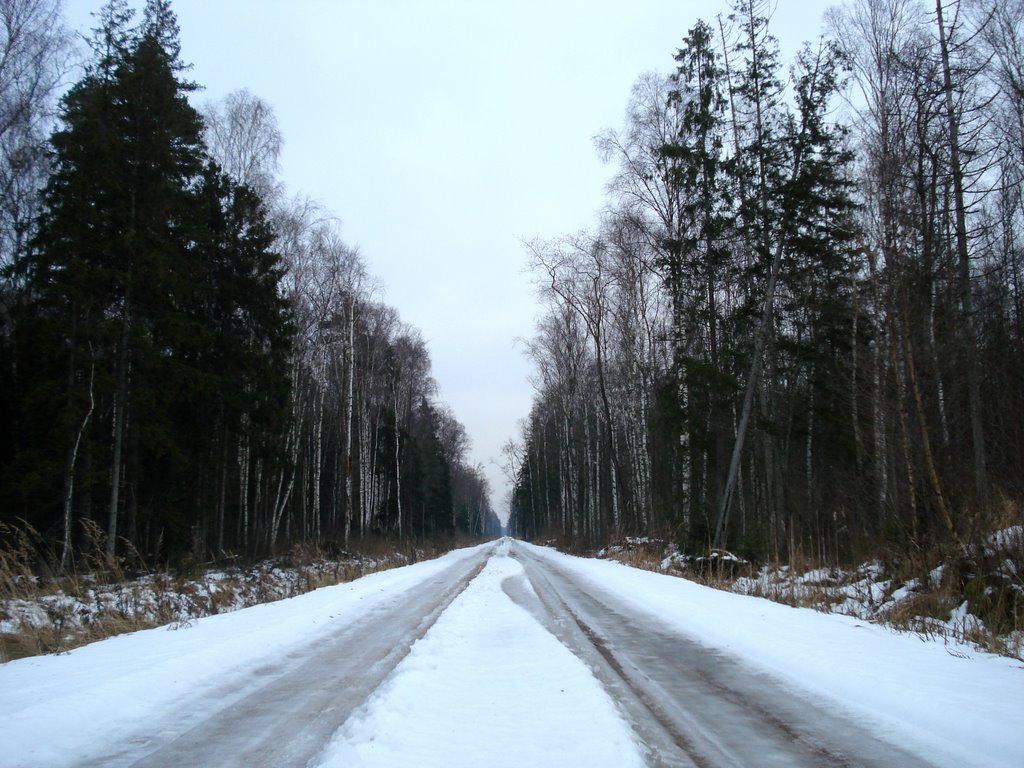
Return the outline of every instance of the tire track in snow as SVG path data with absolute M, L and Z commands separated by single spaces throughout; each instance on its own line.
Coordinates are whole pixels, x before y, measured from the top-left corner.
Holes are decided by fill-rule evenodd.
M 703 646 L 659 624 L 656 617 L 629 608 L 613 596 L 515 545 L 511 554 L 522 562 L 529 584 L 508 580 L 503 589 L 575 653 L 585 660 L 626 713 L 640 739 L 647 745 L 649 762 L 656 766 L 757 766 L 849 767 L 879 768 L 895 765 L 924 768 L 926 762 L 877 739 L 866 729 L 781 686 L 775 680 L 730 657 Z
M 290 653 L 285 659 L 253 669 L 248 678 L 218 691 L 225 705 L 198 725 L 189 719 L 190 701 L 181 702 L 179 721 L 159 726 L 156 732 L 133 736 L 127 744 L 118 745 L 108 754 L 81 764 L 90 767 L 136 766 L 140 768 L 168 768 L 193 765 L 281 768 L 304 766 L 321 751 L 330 738 L 407 655 L 414 643 L 425 635 L 438 618 L 481 571 L 493 550 L 492 546 L 475 556 L 457 563 L 387 601 L 317 645 Z M 207 708 L 206 702 L 196 702 L 196 708 Z
M 571 651 L 584 661 L 620 707 L 644 748 L 646 761 L 653 766 L 678 766 L 682 768 L 707 768 L 694 757 L 694 748 L 690 741 L 660 709 L 657 704 L 643 688 L 632 685 L 626 672 L 616 658 L 575 615 L 565 602 L 545 582 L 539 583 L 544 578 L 535 573 L 522 579 L 508 578 L 502 584 L 502 589 L 513 601 L 525 609 Z M 531 568 L 517 552 L 511 555 L 523 562 L 525 570 Z
M 450 606 L 372 697 L 344 725 L 315 764 L 319 768 L 394 768 L 401 765 L 422 768 L 468 768 L 473 765 L 500 768 L 587 766 L 594 768 L 642 768 L 645 763 L 634 732 L 609 694 L 594 677 L 588 665 L 557 640 L 543 625 L 510 598 L 502 585 L 507 579 L 523 579 L 522 564 L 508 557 L 509 541 L 501 543 L 479 576 Z

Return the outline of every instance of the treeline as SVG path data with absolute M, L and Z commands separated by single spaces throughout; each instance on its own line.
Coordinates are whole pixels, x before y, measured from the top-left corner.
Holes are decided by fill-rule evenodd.
M 270 106 L 243 90 L 198 112 L 187 98 L 199 88 L 185 78 L 176 19 L 168 0 L 147 0 L 139 20 L 124 0 L 111 0 L 100 10 L 84 74 L 60 100 L 58 120 L 47 144 L 43 130 L 69 51 L 56 0 L 0 0 L 8 37 L 0 71 L 37 75 L 35 88 L 0 78 L 0 145 L 6 184 L 0 353 L 0 519 L 27 522 L 54 542 L 64 565 L 69 565 L 89 520 L 105 532 L 110 555 L 128 546 L 149 557 L 206 559 L 230 552 L 254 556 L 306 541 L 341 547 L 366 536 L 407 538 L 499 532 L 482 468 L 468 466 L 466 432 L 447 407 L 437 401 L 427 347 L 418 333 L 379 299 L 362 257 L 343 242 L 336 219 L 304 198 L 286 199 L 276 174 L 282 139 Z
M 889 551 L 955 547 L 1019 517 L 1024 481 L 1024 205 L 1021 194 L 1024 165 L 1024 4 L 1018 0 L 967 3 L 914 0 L 849 0 L 826 17 L 832 38 L 804 47 L 785 70 L 764 1 L 736 0 L 731 16 L 696 25 L 683 40 L 670 75 L 646 74 L 635 83 L 623 129 L 599 136 L 599 148 L 618 167 L 598 229 L 529 247 L 546 312 L 529 350 L 537 370 L 537 392 L 521 440 L 510 452 L 516 481 L 511 524 L 517 534 L 591 546 L 625 534 L 653 534 L 675 540 L 689 552 L 728 547 L 759 558 L 838 560 Z

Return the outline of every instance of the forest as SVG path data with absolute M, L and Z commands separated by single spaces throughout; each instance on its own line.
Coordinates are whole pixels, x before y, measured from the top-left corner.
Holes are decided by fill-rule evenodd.
M 771 24 L 772 2 L 735 0 L 730 14 L 698 23 L 686 33 L 665 72 L 640 75 L 630 97 L 623 126 L 597 136 L 598 149 L 615 171 L 597 227 L 527 244 L 544 315 L 527 349 L 535 370 L 535 397 L 519 438 L 506 447 L 515 480 L 511 525 L 516 535 L 588 549 L 628 535 L 660 537 L 695 555 L 725 548 L 751 559 L 842 563 L 899 552 L 958 552 L 1000 526 L 1020 524 L 1024 474 L 1024 47 L 1024 4 L 1018 0 L 845 0 L 828 11 L 825 35 L 785 62 Z
M 586 550 L 629 535 L 662 538 L 693 554 L 725 549 L 756 560 L 845 562 L 886 552 L 960 550 L 1000 527 L 1020 523 L 1024 485 L 1024 48 L 1024 0 L 843 0 L 825 14 L 826 35 L 784 60 L 768 0 L 734 0 L 731 13 L 696 23 L 665 56 L 666 70 L 637 77 L 620 127 L 599 133 L 596 147 L 613 174 L 592 229 L 524 244 L 542 308 L 535 334 L 527 343 L 536 394 L 520 434 L 507 445 L 512 533 Z M 466 429 L 439 396 L 424 338 L 384 301 L 364 255 L 345 242 L 337 214 L 283 185 L 278 164 L 284 139 L 271 105 L 245 89 L 198 104 L 170 0 L 147 0 L 138 14 L 126 0 L 108 0 L 101 8 L 83 61 L 61 19 L 61 0 L 0 0 L 5 45 L 0 53 L 0 524 L 36 530 L 63 567 L 99 536 L 110 555 L 131 550 L 151 559 L 208 561 L 231 553 L 257 558 L 302 542 L 339 550 L 367 538 L 402 541 L 500 532 L 483 466 L 470 464 Z
M 467 431 L 437 395 L 428 348 L 420 333 L 386 304 L 362 254 L 344 242 L 337 216 L 300 194 L 289 197 L 277 174 L 283 138 L 270 105 L 243 89 L 197 109 L 190 99 L 201 86 L 188 80 L 170 0 L 147 0 L 140 15 L 124 0 L 110 0 L 98 10 L 86 61 L 78 61 L 57 0 L 0 0 L 6 42 L 0 58 L 0 524 L 35 530 L 66 569 L 83 546 L 101 538 L 109 556 L 135 551 L 148 562 L 208 562 L 230 554 L 255 558 L 307 542 L 337 552 L 370 537 L 399 541 L 490 536 L 500 531 L 482 466 L 469 466 Z

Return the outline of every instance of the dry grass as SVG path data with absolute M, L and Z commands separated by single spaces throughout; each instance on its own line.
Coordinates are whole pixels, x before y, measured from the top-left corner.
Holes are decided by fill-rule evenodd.
M 154 573 L 144 580 L 130 579 L 127 574 L 130 563 L 141 561 L 137 552 L 130 549 L 125 557 L 113 559 L 106 554 L 105 537 L 101 529 L 89 520 L 84 526 L 88 547 L 79 554 L 75 568 L 60 576 L 58 562 L 43 538 L 29 525 L 17 527 L 0 523 L 0 540 L 5 542 L 0 553 L 0 662 L 32 655 L 63 652 L 105 637 L 160 625 L 181 615 L 182 607 L 191 603 L 194 610 L 203 610 L 202 602 L 180 588 L 181 582 L 164 573 Z
M 848 599 L 842 594 L 836 584 L 817 583 L 813 580 L 800 581 L 787 579 L 752 579 L 741 583 L 740 578 L 727 578 L 710 585 L 721 589 L 764 598 L 793 607 L 808 608 L 829 613 L 833 612 Z
M 295 596 L 326 586 L 350 581 L 365 575 L 434 557 L 469 542 L 445 541 L 416 546 L 371 538 L 353 543 L 354 553 L 297 544 L 279 558 L 245 567 L 232 566 L 222 570 L 191 569 L 177 573 L 144 567 L 141 556 L 129 548 L 125 556 L 115 559 L 107 558 L 104 532 L 93 524 L 86 527 L 87 548 L 78 554 L 74 569 L 62 575 L 44 539 L 28 525 L 16 527 L 0 524 L 0 647 L 0 662 L 33 655 L 64 652 L 109 636 L 160 626 L 183 626 L 200 617 Z
M 761 572 L 770 575 L 751 581 L 726 583 L 724 589 L 762 597 L 788 605 L 833 613 L 845 613 L 881 623 L 894 629 L 945 642 L 974 646 L 990 652 L 1021 659 L 1023 632 L 1019 617 L 1010 623 L 996 619 L 997 615 L 1005 615 L 1005 605 L 994 611 L 970 597 L 970 593 L 956 578 L 944 577 L 936 584 L 926 576 L 897 576 L 883 568 L 872 578 L 862 578 L 863 573 L 832 570 L 836 578 L 827 582 L 804 579 L 793 570 L 789 578 L 778 577 L 782 569 L 776 568 Z M 823 569 L 809 569 L 808 573 L 820 573 Z
M 661 558 L 653 557 L 650 552 L 638 549 L 632 549 L 608 554 L 606 559 L 612 560 L 631 567 L 656 572 L 663 572 L 661 566 Z
M 976 647 L 1001 655 L 1024 659 L 1024 529 L 1010 516 L 1001 529 L 953 557 L 941 550 L 891 553 L 884 561 L 847 569 L 809 561 L 797 554 L 793 562 L 764 566 L 758 570 L 740 559 L 730 560 L 726 553 L 699 558 L 683 556 L 660 541 L 620 542 L 603 549 L 598 556 L 641 569 L 679 576 L 706 586 L 768 599 L 791 606 L 852 615 L 929 638 Z

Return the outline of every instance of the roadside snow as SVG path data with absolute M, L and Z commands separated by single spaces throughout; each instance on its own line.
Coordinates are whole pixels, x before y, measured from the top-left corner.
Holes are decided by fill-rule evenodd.
M 1024 710 L 1024 663 L 980 652 L 972 648 L 896 633 L 851 617 L 786 606 L 763 599 L 714 590 L 683 579 L 632 568 L 610 561 L 575 558 L 547 548 L 530 546 L 531 550 L 586 578 L 594 586 L 651 613 L 702 644 L 738 656 L 837 711 L 847 712 L 891 743 L 901 744 L 941 766 L 974 766 L 1018 768 L 1024 764 L 1024 731 L 1021 727 L 1021 714 Z
M 207 691 L 210 710 L 225 703 L 224 689 L 241 671 L 283 659 L 290 649 L 306 644 L 350 622 L 376 604 L 419 583 L 461 559 L 471 557 L 479 548 L 456 551 L 437 559 L 366 576 L 353 582 L 317 590 L 294 598 L 195 620 L 192 624 L 169 632 L 175 625 L 118 636 L 55 656 L 30 657 L 0 664 L 0 766 L 59 766 L 72 764 L 102 752 L 107 746 L 137 729 L 165 722 L 184 698 L 197 702 Z
M 508 556 L 509 544 L 504 542 L 481 573 L 444 613 L 357 716 L 349 720 L 324 753 L 321 768 L 417 766 L 474 766 L 500 767 L 585 765 L 589 768 L 625 768 L 644 765 L 630 731 L 607 694 L 584 664 L 501 591 L 504 579 L 524 579 L 522 566 Z
M 793 608 L 761 599 L 706 588 L 679 578 L 629 568 L 612 562 L 574 558 L 543 547 L 530 549 L 580 577 L 596 591 L 606 591 L 713 649 L 739 657 L 777 678 L 796 695 L 849 717 L 891 743 L 902 745 L 940 766 L 1024 767 L 1024 664 L 968 648 L 896 633 L 854 618 Z M 503 542 L 482 572 L 442 615 L 388 679 L 337 733 L 322 756 L 323 766 L 414 766 L 640 765 L 639 748 L 612 701 L 583 664 L 501 590 L 503 580 L 525 578 Z M 89 760 L 137 732 L 168 727 L 186 701 L 198 708 L 189 714 L 200 719 L 252 691 L 245 687 L 261 665 L 286 664 L 289 653 L 334 633 L 358 617 L 481 550 L 477 547 L 278 602 L 202 619 L 171 632 L 163 628 L 116 637 L 57 656 L 26 658 L 0 665 L 0 767 L 63 766 Z
M 63 650 L 80 645 L 80 636 L 87 636 L 90 627 L 130 623 L 140 627 L 153 627 L 174 623 L 190 623 L 199 618 L 292 597 L 310 591 L 318 584 L 333 584 L 352 579 L 343 575 L 383 570 L 380 566 L 394 567 L 408 561 L 397 555 L 376 560 L 347 553 L 341 561 L 318 557 L 298 565 L 283 565 L 269 560 L 244 569 L 232 568 L 226 571 L 209 571 L 196 578 L 186 579 L 175 578 L 166 573 L 148 574 L 129 581 L 100 581 L 89 575 L 42 583 L 36 577 L 28 598 L 0 600 L 0 633 L 17 633 L 25 629 L 45 631 L 53 627 L 53 647 Z

